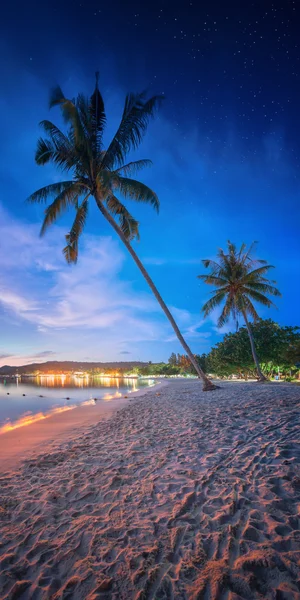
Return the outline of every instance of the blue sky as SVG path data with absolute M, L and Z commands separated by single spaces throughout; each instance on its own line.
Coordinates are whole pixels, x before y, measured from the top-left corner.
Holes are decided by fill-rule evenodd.
M 240 110 L 229 93 L 220 129 L 212 121 L 217 98 L 206 108 L 204 91 L 198 98 L 181 88 L 180 97 L 167 76 L 165 86 L 162 70 L 136 58 L 126 78 L 121 67 L 122 59 L 109 48 L 101 58 L 101 86 L 108 113 L 107 141 L 116 129 L 126 91 L 143 88 L 148 81 L 152 82 L 151 92 L 165 92 L 166 100 L 135 157 L 153 159 L 153 167 L 141 173 L 140 178 L 157 192 L 162 205 L 159 216 L 148 206 L 130 205 L 131 210 L 140 223 L 141 240 L 135 247 L 177 320 L 194 352 L 203 353 L 223 337 L 216 327 L 217 313 L 204 322 L 200 310 L 210 291 L 196 277 L 202 272 L 201 259 L 210 257 L 230 239 L 236 243 L 259 241 L 257 253 L 276 267 L 273 274 L 283 295 L 277 302 L 278 310 L 259 309 L 263 318 L 271 317 L 282 324 L 299 325 L 299 197 L 300 191 L 299 172 L 295 157 L 299 151 L 292 138 L 292 128 L 287 116 L 270 117 L 268 126 L 260 126 L 261 114 L 252 116 L 247 106 L 247 127 L 241 124 Z M 36 49 L 14 45 L 7 34 L 1 41 L 3 62 L 3 91 L 0 101 L 1 126 L 0 262 L 1 271 L 0 294 L 0 364 L 20 364 L 51 359 L 64 360 L 167 360 L 172 351 L 182 351 L 169 325 L 138 270 L 94 206 L 91 210 L 86 232 L 82 239 L 78 265 L 70 267 L 65 263 L 61 250 L 73 215 L 65 216 L 42 240 L 38 237 L 44 207 L 26 205 L 25 199 L 35 189 L 59 179 L 61 175 L 51 167 L 39 168 L 34 164 L 34 150 L 39 131 L 38 124 L 44 117 L 60 123 L 58 112 L 48 112 L 49 87 L 58 81 L 71 98 L 80 90 L 88 94 L 93 90 L 93 70 L 87 69 L 89 54 L 76 60 L 77 53 L 72 36 L 70 47 L 58 65 L 57 49 L 43 66 Z M 266 83 L 265 98 L 272 104 L 271 96 Z M 183 86 L 185 74 L 180 70 Z M 186 110 L 191 98 L 191 110 Z

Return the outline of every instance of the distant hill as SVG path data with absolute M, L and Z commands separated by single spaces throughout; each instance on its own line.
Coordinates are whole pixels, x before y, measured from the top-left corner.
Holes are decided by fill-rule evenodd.
M 150 363 L 136 361 L 128 362 L 87 362 L 65 361 L 48 361 L 41 363 L 33 363 L 26 365 L 16 367 L 7 365 L 0 367 L 0 375 L 12 375 L 16 373 L 22 374 L 31 373 L 38 370 L 41 372 L 54 372 L 85 371 L 93 369 L 120 369 L 129 370 L 135 367 L 141 367 Z

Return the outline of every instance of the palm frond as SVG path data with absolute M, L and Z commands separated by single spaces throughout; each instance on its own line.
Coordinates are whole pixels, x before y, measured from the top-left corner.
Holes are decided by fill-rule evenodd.
M 84 229 L 88 213 L 88 203 L 89 193 L 85 198 L 81 204 L 77 209 L 75 219 L 73 223 L 72 227 L 70 231 L 66 236 L 67 246 L 62 250 L 68 263 L 76 263 L 78 259 L 78 249 L 79 239 Z
M 56 86 L 52 91 L 50 97 L 50 108 L 55 106 L 59 106 L 61 110 L 65 122 L 71 125 L 73 135 L 77 146 L 79 147 L 86 146 L 86 139 L 83 126 L 80 117 L 79 112 L 74 102 L 66 98 L 61 90 L 60 86 Z
M 63 145 L 69 149 L 70 151 L 71 147 L 71 146 L 69 141 L 66 135 L 54 124 L 51 121 L 47 120 L 43 120 L 39 123 L 40 127 L 42 127 L 46 134 L 50 136 L 51 140 L 56 146 L 59 145 Z
M 65 181 L 51 184 L 42 188 L 41 188 L 32 194 L 27 198 L 27 202 L 34 203 L 42 203 L 46 202 L 49 198 L 60 195 L 62 192 L 67 191 L 74 185 L 74 181 Z
M 207 317 L 210 313 L 213 310 L 222 303 L 222 302 L 226 296 L 226 292 L 222 291 L 223 292 L 218 292 L 204 304 L 202 308 L 202 312 L 204 313 L 204 317 Z
M 202 259 L 201 261 L 205 268 L 210 268 L 212 269 L 212 273 L 218 273 L 221 269 L 221 265 L 217 262 L 213 260 L 207 259 Z
M 122 166 L 114 171 L 115 173 L 119 173 L 124 176 L 129 176 L 146 167 L 152 166 L 152 161 L 148 159 L 140 159 L 142 160 L 133 161 L 129 163 Z
M 232 296 L 228 296 L 220 316 L 217 324 L 219 328 L 222 328 L 228 321 L 231 315 L 232 315 L 234 319 L 236 318 L 236 314 L 234 300 Z
M 244 243 L 242 243 L 238 254 L 238 259 L 241 260 L 242 256 L 245 251 L 247 247 L 248 246 Z
M 264 265 L 248 272 L 245 277 L 246 281 L 251 280 L 259 279 L 264 275 L 271 269 L 272 269 L 276 268 L 272 265 L 269 265 L 265 263 Z
M 156 194 L 149 187 L 142 183 L 134 179 L 117 176 L 114 181 L 114 185 L 125 198 L 138 202 L 142 202 L 150 204 L 154 207 L 157 212 L 159 211 L 159 200 Z
M 65 97 L 59 85 L 57 85 L 51 90 L 50 95 L 49 104 L 49 108 L 59 105 L 65 100 Z
M 138 94 L 130 94 L 126 97 L 124 109 L 120 125 L 113 139 L 106 152 L 103 162 L 103 167 L 109 169 L 123 164 L 128 153 L 139 146 L 146 131 L 149 121 L 154 116 L 155 111 L 162 101 L 163 96 L 155 96 L 145 101 L 145 92 Z
M 247 281 L 245 286 L 245 289 L 249 288 L 255 291 L 262 292 L 260 293 L 266 294 L 270 294 L 274 296 L 281 297 L 282 295 L 278 289 L 268 283 L 264 283 L 260 281 L 256 281 L 252 282 L 253 281 Z
M 227 241 L 229 242 L 227 242 L 229 254 L 231 254 L 235 256 L 236 254 L 236 245 L 229 240 Z
M 275 306 L 272 301 L 263 294 L 258 291 L 255 290 L 248 287 L 244 287 L 244 291 L 243 295 L 247 294 L 246 295 L 254 300 L 259 303 L 269 308 L 271 306 Z
M 255 322 L 259 320 L 259 316 L 257 312 L 250 299 L 245 296 L 244 296 L 239 299 L 239 305 L 238 307 L 240 312 L 243 314 L 244 311 L 249 315 L 252 317 Z
M 52 142 L 51 141 L 40 137 L 37 142 L 37 146 L 35 154 L 35 160 L 38 165 L 42 165 L 42 166 L 48 163 L 52 158 L 53 160 L 53 156 L 55 153 L 55 148 Z
M 199 275 L 196 277 L 202 280 L 207 284 L 215 285 L 218 287 L 226 285 L 228 285 L 228 281 L 224 278 L 216 276 L 210 275 Z
M 83 126 L 84 132 L 86 137 L 89 137 L 91 133 L 92 126 L 89 111 L 89 100 L 82 94 L 78 94 L 77 98 L 76 99 L 76 106 L 82 126 Z
M 258 262 L 257 259 L 253 258 L 251 255 L 258 242 L 257 241 L 253 241 L 249 246 L 248 250 L 246 249 L 246 245 L 242 243 L 242 247 L 245 246 L 245 248 L 243 248 L 243 252 L 242 252 L 240 257 L 239 258 L 240 265 L 246 267 L 248 270 Z
M 139 223 L 132 216 L 126 208 L 115 196 L 111 194 L 106 201 L 107 206 L 111 214 L 118 217 L 119 223 L 120 228 L 127 240 L 139 239 Z
M 67 147 L 62 144 L 56 144 L 51 140 L 39 138 L 37 143 L 37 147 L 35 155 L 35 160 L 38 165 L 44 165 L 49 162 L 53 162 L 57 166 L 64 171 L 69 171 L 77 167 L 78 159 L 73 149 Z
M 82 187 L 72 182 L 69 186 L 62 190 L 52 203 L 50 206 L 48 206 L 45 212 L 45 217 L 42 226 L 40 234 L 42 237 L 50 225 L 54 223 L 62 213 L 66 211 L 68 207 L 73 206 L 77 203 L 79 198 L 83 191 Z
M 98 84 L 96 82 L 96 86 L 93 94 L 90 99 L 89 112 L 92 127 L 93 135 L 93 143 L 96 153 L 100 149 L 103 133 L 106 123 L 106 118 L 104 101 L 102 96 L 98 88 Z

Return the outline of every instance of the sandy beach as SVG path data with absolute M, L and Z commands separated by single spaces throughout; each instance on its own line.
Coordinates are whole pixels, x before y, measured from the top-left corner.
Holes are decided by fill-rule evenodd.
M 88 599 L 141 600 L 179 600 L 300 599 L 300 388 L 289 384 L 221 383 L 222 389 L 203 394 L 199 381 L 173 381 L 132 399 L 121 409 L 96 424 L 87 423 L 56 443 L 55 447 L 46 447 L 1 476 L 0 509 L 0 600 Z

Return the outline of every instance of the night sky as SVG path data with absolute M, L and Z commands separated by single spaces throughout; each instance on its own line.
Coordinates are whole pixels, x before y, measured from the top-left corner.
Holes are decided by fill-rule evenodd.
M 135 157 L 153 159 L 153 167 L 139 176 L 158 193 L 161 205 L 159 217 L 147 206 L 130 204 L 130 210 L 140 222 L 141 241 L 135 247 L 174 314 L 195 353 L 205 352 L 224 335 L 216 327 L 217 313 L 204 322 L 200 310 L 210 291 L 196 278 L 203 270 L 199 260 L 215 256 L 216 249 L 230 239 L 238 244 L 258 240 L 257 254 L 275 266 L 274 277 L 282 294 L 277 310 L 260 308 L 261 317 L 292 325 L 299 324 L 300 124 L 300 0 L 240 2 L 207 1 L 145 2 L 55 1 L 50 2 L 5 3 L 1 16 L 1 125 L 0 148 L 1 189 L 0 206 L 0 364 L 20 364 L 34 360 L 167 360 L 172 351 L 181 349 L 137 269 L 96 209 L 91 210 L 78 265 L 71 268 L 65 264 L 61 251 L 72 215 L 64 217 L 42 241 L 38 235 L 44 207 L 26 205 L 25 200 L 32 191 L 62 177 L 53 167 L 38 168 L 33 161 L 39 121 L 49 119 L 60 124 L 59 113 L 48 110 L 49 89 L 58 82 L 69 97 L 93 91 L 95 70 L 100 70 L 100 84 L 108 115 L 107 141 L 117 128 L 126 92 L 148 89 L 150 94 L 163 93 L 166 99 Z

